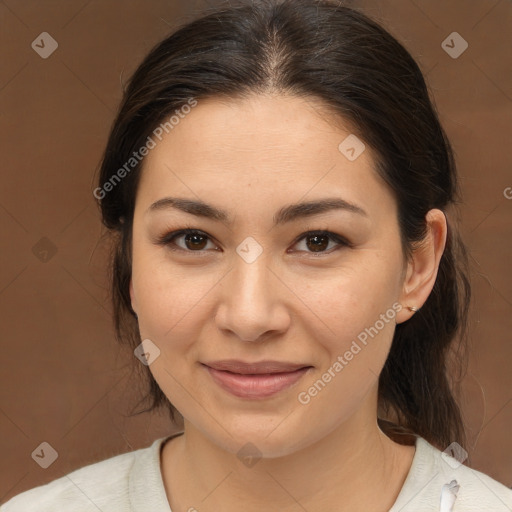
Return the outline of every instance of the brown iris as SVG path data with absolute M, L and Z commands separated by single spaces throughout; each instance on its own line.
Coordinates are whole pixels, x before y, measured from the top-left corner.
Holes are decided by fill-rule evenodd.
M 307 237 L 307 241 L 306 243 L 309 249 L 313 252 L 322 252 L 328 246 L 329 242 L 329 236 L 324 235 L 315 234 L 317 235 L 312 235 Z M 314 241 L 311 244 L 310 241 Z
M 188 249 L 202 249 L 206 246 L 207 242 L 207 237 L 201 234 L 195 233 L 190 233 L 185 235 L 185 243 Z

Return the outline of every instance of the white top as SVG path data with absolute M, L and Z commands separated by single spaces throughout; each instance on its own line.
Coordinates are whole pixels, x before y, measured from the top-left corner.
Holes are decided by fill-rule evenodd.
M 0 507 L 1 512 L 172 512 L 168 502 L 161 474 L 160 451 L 163 442 L 182 433 L 165 438 L 157 439 L 151 446 L 116 456 L 81 468 L 49 483 L 29 490 L 17 495 Z M 410 470 L 395 503 L 389 512 L 512 512 L 512 490 L 486 475 L 462 465 L 433 446 L 420 436 L 416 438 L 416 450 Z

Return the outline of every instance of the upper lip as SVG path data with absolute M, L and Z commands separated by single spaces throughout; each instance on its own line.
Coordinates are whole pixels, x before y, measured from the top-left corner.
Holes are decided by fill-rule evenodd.
M 240 374 L 260 374 L 273 373 L 290 372 L 310 366 L 300 363 L 295 363 L 269 360 L 250 363 L 239 360 L 228 359 L 230 360 L 221 360 L 203 363 L 201 363 L 216 370 L 227 371 Z

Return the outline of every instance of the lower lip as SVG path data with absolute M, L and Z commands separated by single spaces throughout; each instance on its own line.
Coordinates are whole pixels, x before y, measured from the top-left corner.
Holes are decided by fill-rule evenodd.
M 302 368 L 297 371 L 269 374 L 254 375 L 256 374 L 245 375 L 222 371 L 206 366 L 207 369 L 215 382 L 223 389 L 240 398 L 255 399 L 265 398 L 276 394 L 290 387 L 298 381 L 311 367 Z

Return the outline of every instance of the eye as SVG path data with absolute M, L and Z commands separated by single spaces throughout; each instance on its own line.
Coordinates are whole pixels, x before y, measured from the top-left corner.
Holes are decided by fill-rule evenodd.
M 157 244 L 168 246 L 173 250 L 182 250 L 190 252 L 203 252 L 203 249 L 207 248 L 208 241 L 212 242 L 207 234 L 197 230 L 191 229 L 182 229 L 184 230 L 175 231 L 164 235 L 157 240 Z M 174 240 L 178 240 L 182 238 L 182 246 Z M 215 244 L 213 250 L 217 250 Z M 177 248 L 173 248 L 172 245 L 177 246 Z
M 334 251 L 330 250 L 326 250 L 334 248 L 329 246 L 330 242 L 334 242 L 334 247 L 339 246 L 346 246 L 350 247 L 351 245 L 346 239 L 332 232 L 322 230 L 320 231 L 312 231 L 303 235 L 296 241 L 294 245 L 302 241 L 305 252 L 309 252 L 315 254 L 330 253 Z
M 158 238 L 156 244 L 167 246 L 172 250 L 201 253 L 208 248 L 208 242 L 213 246 L 208 249 L 219 250 L 217 246 L 211 241 L 210 236 L 203 232 L 195 229 L 188 228 L 168 233 Z M 302 235 L 294 242 L 294 246 L 302 242 L 304 249 L 299 249 L 300 251 L 315 254 L 320 254 L 331 253 L 333 248 L 330 244 L 334 242 L 334 249 L 336 246 L 344 246 L 351 247 L 350 242 L 335 233 L 324 230 L 318 231 L 311 231 Z M 181 239 L 181 244 L 177 241 Z

